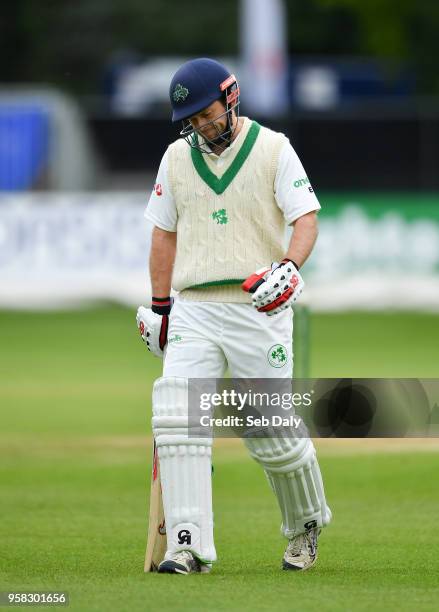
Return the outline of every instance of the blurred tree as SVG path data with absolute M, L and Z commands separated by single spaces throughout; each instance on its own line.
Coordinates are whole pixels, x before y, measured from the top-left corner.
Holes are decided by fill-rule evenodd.
M 434 0 L 317 0 L 318 4 L 323 8 L 327 9 L 348 10 L 355 19 L 357 25 L 358 39 L 358 51 L 362 53 L 392 60 L 403 61 L 412 66 L 416 74 L 418 90 L 421 93 L 439 93 L 439 73 L 437 69 L 437 59 L 439 55 L 439 2 Z
M 48 82 L 80 95 L 100 92 L 103 69 L 111 56 L 120 51 L 144 56 L 171 55 L 191 56 L 202 55 L 236 55 L 239 51 L 239 0 L 227 0 L 212 4 L 202 0 L 41 0 L 4 0 L 0 20 L 0 38 L 2 49 L 0 56 L 1 81 Z M 439 54 L 439 2 L 434 0 L 286 0 L 290 53 L 295 56 L 305 55 L 370 55 L 407 61 L 415 67 L 418 77 L 419 92 L 439 93 L 439 77 L 435 61 Z
M 236 0 L 224 0 L 216 6 L 201 0 L 85 0 L 15 0 L 3 3 L 0 24 L 0 38 L 3 49 L 0 60 L 2 81 L 51 82 L 78 93 L 94 93 L 97 89 L 102 69 L 110 55 L 119 50 L 132 50 L 144 55 L 197 55 L 238 54 L 238 18 Z
M 350 55 L 359 53 L 358 37 L 359 31 L 357 20 L 350 9 L 343 6 L 327 6 L 318 0 L 285 0 L 287 10 L 289 45 L 289 50 L 292 56 L 296 57 L 302 55 Z

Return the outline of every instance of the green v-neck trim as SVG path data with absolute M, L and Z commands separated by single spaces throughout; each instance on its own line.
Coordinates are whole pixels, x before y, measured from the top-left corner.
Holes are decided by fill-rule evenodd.
M 191 153 L 192 161 L 197 172 L 201 179 L 218 195 L 223 193 L 235 177 L 243 165 L 250 153 L 255 143 L 261 127 L 256 121 L 252 121 L 252 124 L 234 160 L 224 174 L 219 178 L 210 170 L 201 152 L 197 149 L 191 147 Z

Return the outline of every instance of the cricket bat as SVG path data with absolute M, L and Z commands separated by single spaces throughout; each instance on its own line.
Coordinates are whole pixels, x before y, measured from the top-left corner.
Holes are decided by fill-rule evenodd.
M 144 570 L 146 572 L 153 572 L 158 570 L 158 565 L 164 558 L 167 547 L 167 539 L 161 487 L 159 459 L 155 441 L 154 440 L 153 452 L 150 499 L 150 503 L 148 533 Z

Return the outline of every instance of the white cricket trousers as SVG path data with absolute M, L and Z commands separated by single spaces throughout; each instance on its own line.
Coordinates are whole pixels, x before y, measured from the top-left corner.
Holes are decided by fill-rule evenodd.
M 196 302 L 177 298 L 171 311 L 167 347 L 165 352 L 163 376 L 175 376 L 191 378 L 223 378 L 228 365 L 232 378 L 291 378 L 293 366 L 293 346 L 292 341 L 293 311 L 289 309 L 271 317 L 259 312 L 250 304 L 234 303 Z

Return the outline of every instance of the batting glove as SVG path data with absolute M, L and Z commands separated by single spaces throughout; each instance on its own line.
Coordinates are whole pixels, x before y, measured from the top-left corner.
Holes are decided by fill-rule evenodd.
M 167 343 L 167 338 L 169 322 L 169 316 L 173 302 L 173 298 L 154 298 L 153 296 L 151 310 L 142 306 L 138 308 L 136 319 L 137 325 L 142 339 L 145 343 L 148 350 L 158 357 L 163 357 L 164 349 Z
M 271 316 L 279 313 L 292 305 L 300 295 L 304 287 L 304 282 L 300 274 L 296 265 L 289 259 L 284 259 L 280 263 L 274 262 L 270 269 L 264 268 L 259 270 L 246 279 L 242 285 L 243 290 L 253 294 L 252 301 L 253 306 L 259 311 Z

